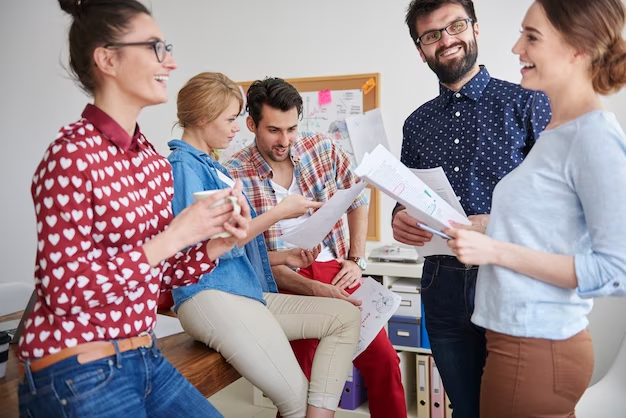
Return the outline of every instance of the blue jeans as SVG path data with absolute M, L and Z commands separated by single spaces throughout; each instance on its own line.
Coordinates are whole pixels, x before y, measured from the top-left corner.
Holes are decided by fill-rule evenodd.
M 432 256 L 425 260 L 422 276 L 422 297 L 425 313 L 426 326 L 434 359 L 442 379 L 444 388 L 453 406 L 453 418 L 479 418 L 480 404 L 480 389 L 482 373 L 486 358 L 486 347 L 485 330 L 472 324 L 470 320 L 474 309 L 474 297 L 478 267 L 466 266 L 453 257 L 443 256 Z
M 163 417 L 187 416 L 217 418 L 222 416 L 197 389 L 192 386 L 162 355 L 154 344 L 152 348 L 140 348 L 88 363 L 80 364 L 75 357 L 68 358 L 39 371 L 31 373 L 29 365 L 25 364 L 26 372 L 23 382 L 18 387 L 20 417 L 42 417 L 46 418 L 67 417 L 87 417 L 91 418 L 108 417 L 122 418 Z

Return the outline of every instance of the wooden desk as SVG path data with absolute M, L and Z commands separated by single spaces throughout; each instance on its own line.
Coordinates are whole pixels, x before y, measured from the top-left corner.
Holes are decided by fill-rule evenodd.
M 167 359 L 207 398 L 238 379 L 240 375 L 220 354 L 201 343 L 195 341 L 184 332 L 159 339 L 157 345 Z M 11 344 L 9 348 L 9 358 L 5 377 L 0 379 L 0 417 L 5 418 L 18 417 L 18 403 L 17 388 L 22 379 L 22 373 L 18 368 L 17 344 Z M 0 317 L 0 322 L 21 318 L 22 312 Z

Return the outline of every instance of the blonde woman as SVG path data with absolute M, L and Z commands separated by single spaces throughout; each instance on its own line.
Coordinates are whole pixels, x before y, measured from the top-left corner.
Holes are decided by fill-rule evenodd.
M 269 396 L 283 417 L 332 417 L 338 404 L 359 336 L 360 313 L 352 304 L 342 300 L 279 294 L 269 265 L 286 264 L 297 267 L 309 265 L 315 256 L 298 249 L 282 253 L 268 254 L 262 232 L 280 219 L 296 217 L 322 205 L 300 196 L 292 196 L 268 212 L 256 218 L 253 209 L 248 235 L 230 252 L 220 257 L 220 262 L 214 271 L 183 291 L 174 290 L 175 309 L 186 332 L 221 353 L 238 372 Z M 218 73 L 201 73 L 188 81 L 178 94 L 178 122 L 183 129 L 182 139 L 168 142 L 172 152 L 169 157 L 174 173 L 174 214 L 193 203 L 193 192 L 230 188 L 235 183 L 214 156 L 214 150 L 226 148 L 238 130 L 236 119 L 242 108 L 243 100 L 239 88 L 227 77 Z M 290 339 L 320 339 L 310 384 L 302 372 L 289 344 Z

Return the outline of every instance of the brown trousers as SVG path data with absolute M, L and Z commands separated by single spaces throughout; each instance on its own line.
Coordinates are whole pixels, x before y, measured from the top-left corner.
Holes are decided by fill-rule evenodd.
M 594 367 L 593 349 L 590 333 L 585 330 L 566 340 L 561 341 L 535 338 L 523 338 L 506 335 L 487 330 L 486 334 L 488 355 L 482 378 L 480 408 L 480 418 L 574 418 L 576 405 L 590 383 Z

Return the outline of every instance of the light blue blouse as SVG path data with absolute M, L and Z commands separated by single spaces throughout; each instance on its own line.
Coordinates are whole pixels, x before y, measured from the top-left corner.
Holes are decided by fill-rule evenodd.
M 513 336 L 543 338 L 558 340 L 566 339 L 583 330 L 589 324 L 586 316 L 592 308 L 592 297 L 611 295 L 626 295 L 626 137 L 614 114 L 603 111 L 594 111 L 566 124 L 543 132 L 524 162 L 501 180 L 494 190 L 492 209 L 487 234 L 495 239 L 516 244 L 542 252 L 574 256 L 578 289 L 567 289 L 551 285 L 505 268 L 493 265 L 481 266 L 479 270 L 474 313 L 471 321 L 484 328 Z

